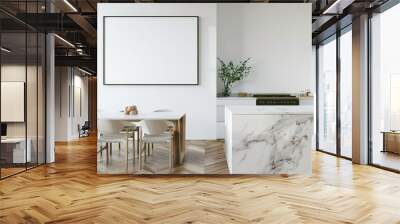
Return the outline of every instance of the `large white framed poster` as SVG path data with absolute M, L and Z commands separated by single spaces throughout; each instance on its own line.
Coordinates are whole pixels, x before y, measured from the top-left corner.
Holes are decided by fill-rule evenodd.
M 198 35 L 199 25 L 198 16 L 105 16 L 103 23 L 103 67 L 103 81 L 105 85 L 198 85 L 199 81 L 199 45 Z
M 25 122 L 25 82 L 8 82 L 2 81 L 1 84 L 1 122 Z

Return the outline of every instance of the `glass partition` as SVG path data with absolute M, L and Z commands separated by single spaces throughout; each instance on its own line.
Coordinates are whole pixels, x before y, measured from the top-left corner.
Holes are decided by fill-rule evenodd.
M 46 40 L 44 34 L 32 27 L 6 14 L 0 13 L 0 44 L 1 50 L 0 65 L 1 97 L 0 101 L 1 121 L 0 167 L 0 179 L 4 178 L 37 166 L 37 165 L 45 163 L 45 94 L 46 90 L 45 81 L 45 65 L 46 55 L 45 48 Z M 17 13 L 38 13 L 43 12 L 44 1 L 19 1 L 17 5 L 15 2 L 1 2 L 0 7 L 14 8 Z
M 26 168 L 26 162 L 30 162 L 30 151 L 26 149 L 29 148 L 29 142 L 27 145 L 27 132 L 25 103 L 26 95 L 26 76 L 27 72 L 26 59 L 26 32 L 17 32 L 13 33 L 1 33 L 1 82 L 1 124 L 2 128 L 1 145 L 1 176 L 6 177 L 25 170 Z
M 45 147 L 46 147 L 45 143 L 45 139 L 46 109 L 45 107 L 46 105 L 45 101 L 46 97 L 46 82 L 45 70 L 46 62 L 46 43 L 45 34 L 41 33 L 38 33 L 38 56 L 37 73 L 38 71 L 37 78 L 37 113 L 38 117 L 37 118 L 37 127 L 38 131 L 37 136 L 37 152 L 38 154 L 37 161 L 39 165 L 45 163 L 46 154 Z
M 27 93 L 26 103 L 27 123 L 27 144 L 28 142 L 27 150 L 31 152 L 29 153 L 30 159 L 27 164 L 28 169 L 37 165 L 38 152 L 37 154 L 38 144 L 37 134 L 38 130 L 38 99 L 38 90 L 37 86 L 38 82 L 38 68 L 37 64 L 38 60 L 38 51 L 37 47 L 38 37 L 37 33 L 33 32 L 27 32 L 27 73 L 26 75 L 27 79 L 26 83 Z

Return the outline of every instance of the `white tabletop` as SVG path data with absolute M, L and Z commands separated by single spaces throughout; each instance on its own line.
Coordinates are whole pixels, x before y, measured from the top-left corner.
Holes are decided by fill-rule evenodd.
M 98 119 L 111 120 L 120 120 L 129 121 L 150 120 L 178 120 L 182 118 L 185 114 L 186 113 L 174 112 L 140 112 L 136 115 L 126 115 L 122 112 L 102 112 L 104 113 L 99 113 Z

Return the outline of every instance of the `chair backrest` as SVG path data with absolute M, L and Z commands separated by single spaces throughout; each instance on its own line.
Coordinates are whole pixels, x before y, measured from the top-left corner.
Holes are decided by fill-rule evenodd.
M 121 123 L 122 123 L 124 127 L 135 127 L 137 122 L 129 121 L 121 121 Z
M 90 128 L 90 124 L 89 121 L 85 121 L 82 127 L 80 128 L 85 129 L 89 129 Z
M 144 120 L 140 122 L 141 127 L 144 134 L 153 135 L 158 135 L 168 131 L 168 122 L 160 120 Z
M 173 112 L 171 110 L 167 109 L 158 109 L 156 110 L 152 111 L 154 112 Z
M 119 134 L 122 129 L 123 129 L 124 125 L 121 121 L 106 120 L 100 119 L 99 118 L 97 128 L 98 126 L 98 133 L 99 135 L 104 134 Z
M 158 110 L 156 110 L 152 111 L 157 113 L 158 112 L 174 112 L 172 110 L 168 109 L 156 109 Z M 165 121 L 168 128 L 169 127 L 173 127 L 174 125 L 174 123 L 170 121 Z

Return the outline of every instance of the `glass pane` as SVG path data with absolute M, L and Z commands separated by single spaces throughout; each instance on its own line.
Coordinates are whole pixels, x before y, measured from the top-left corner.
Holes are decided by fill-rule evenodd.
M 352 156 L 352 32 L 350 31 L 340 36 L 340 61 L 341 65 L 340 92 L 340 108 L 341 112 L 340 116 L 341 122 L 341 155 L 351 158 Z
M 372 111 L 371 115 L 372 125 L 372 163 L 393 169 L 400 170 L 400 105 L 399 101 L 400 97 L 400 65 L 399 61 L 400 43 L 400 32 L 398 32 L 398 26 L 400 19 L 400 5 L 398 5 L 380 14 L 375 15 L 372 19 L 372 44 L 373 48 L 372 63 L 372 77 L 371 81 L 372 89 Z
M 26 101 L 27 105 L 27 141 L 28 145 L 27 149 L 31 151 L 28 154 L 30 157 L 27 164 L 28 168 L 33 167 L 37 165 L 37 161 L 38 153 L 37 155 L 38 145 L 37 141 L 38 123 L 37 117 L 38 115 L 37 111 L 38 109 L 37 105 L 38 103 L 37 99 L 38 97 L 37 93 L 38 89 L 37 87 L 38 81 L 37 75 L 38 73 L 38 69 L 37 65 L 38 61 L 38 56 L 37 58 L 38 51 L 37 47 L 38 43 L 38 37 L 37 33 L 32 32 L 27 34 L 27 54 L 27 83 L 26 81 L 27 89 Z
M 319 82 L 318 84 L 319 92 L 318 96 L 319 102 L 318 108 L 319 112 L 318 126 L 319 130 L 318 137 L 319 149 L 325 151 L 332 153 L 336 153 L 336 40 L 333 40 L 321 46 L 318 48 L 319 68 Z
M 45 49 L 45 34 L 39 34 L 38 49 L 38 79 L 37 77 L 38 83 L 38 163 L 41 164 L 45 163 L 45 86 L 46 88 L 45 81 L 45 62 L 46 58 Z
M 25 104 L 26 82 L 26 34 L 22 32 L 18 33 L 1 33 L 1 46 L 3 50 L 1 50 L 1 118 L 2 128 L 1 151 L 1 173 L 2 177 L 8 176 L 25 170 L 26 161 L 30 159 L 30 151 L 26 152 L 26 133 Z

